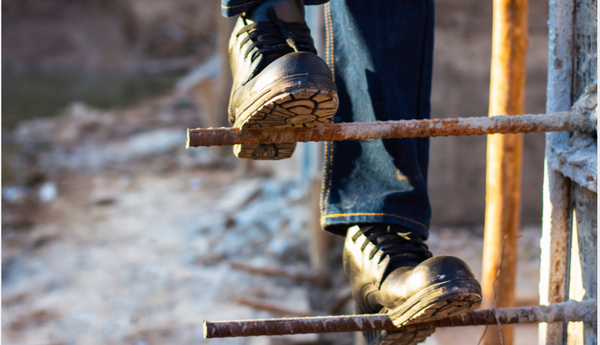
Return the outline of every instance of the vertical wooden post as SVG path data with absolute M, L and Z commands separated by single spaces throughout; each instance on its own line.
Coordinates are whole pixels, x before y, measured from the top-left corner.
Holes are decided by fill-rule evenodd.
M 488 135 L 486 190 L 486 206 L 482 280 L 483 296 L 482 308 L 505 307 L 514 307 L 514 298 L 517 252 L 517 241 L 520 219 L 522 148 L 523 142 L 522 133 L 508 135 Z M 527 0 L 494 0 L 490 98 L 489 116 L 504 114 L 515 115 L 524 113 L 523 107 L 526 69 L 527 31 Z M 484 344 L 500 344 L 499 333 L 494 329 L 490 329 L 484 339 Z M 513 341 L 512 326 L 503 326 L 504 343 L 510 345 Z

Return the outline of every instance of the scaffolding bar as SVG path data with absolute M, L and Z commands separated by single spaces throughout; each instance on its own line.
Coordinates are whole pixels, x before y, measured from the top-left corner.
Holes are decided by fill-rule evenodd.
M 472 326 L 481 325 L 496 325 L 498 321 L 502 324 L 581 321 L 592 322 L 596 320 L 597 308 L 595 299 L 581 302 L 569 301 L 549 306 L 477 310 L 445 319 L 424 323 L 410 323 L 399 328 L 394 326 L 390 318 L 384 314 L 355 315 L 339 316 L 291 318 L 214 322 L 204 321 L 204 330 L 205 338 L 214 338 L 285 335 L 315 333 L 322 333 L 380 331 L 396 331 L 400 332 L 418 329 L 430 329 L 440 327 Z
M 320 141 L 338 141 L 349 140 L 358 141 L 378 139 L 425 137 L 448 136 L 541 132 L 562 131 L 593 131 L 595 127 L 587 115 L 576 112 L 561 112 L 550 114 L 510 116 L 505 115 L 490 117 L 458 118 L 422 120 L 385 121 L 373 122 L 347 123 L 337 123 L 311 128 L 301 128 L 293 127 L 273 129 L 250 130 L 242 131 L 237 128 L 206 128 L 188 129 L 187 147 L 236 145 L 234 144 L 265 144 Z

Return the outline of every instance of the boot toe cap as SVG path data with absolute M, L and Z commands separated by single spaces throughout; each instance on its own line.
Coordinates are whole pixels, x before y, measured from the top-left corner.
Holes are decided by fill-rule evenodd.
M 409 279 L 410 281 L 419 282 L 425 286 L 456 279 L 475 279 L 475 276 L 467 264 L 462 260 L 453 256 L 443 255 L 435 256 L 423 262 L 414 268 Z

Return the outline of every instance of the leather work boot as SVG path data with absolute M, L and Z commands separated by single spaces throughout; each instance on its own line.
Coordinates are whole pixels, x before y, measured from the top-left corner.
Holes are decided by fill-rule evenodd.
M 243 130 L 288 127 L 312 127 L 329 123 L 332 119 L 338 107 L 337 89 L 330 70 L 326 63 L 316 55 L 314 44 L 304 20 L 304 8 L 302 0 L 269 0 L 259 6 L 251 12 L 240 16 L 234 28 L 229 45 L 229 57 L 234 80 L 229 105 L 229 119 L 233 126 Z M 296 143 L 284 143 L 282 144 L 234 145 L 234 153 L 238 158 L 257 159 L 281 159 L 290 157 L 295 149 Z
M 481 302 L 481 287 L 466 263 L 455 257 L 442 255 L 434 257 L 423 242 L 419 235 L 401 226 L 381 224 L 365 224 L 353 226 L 348 230 L 344 246 L 343 259 L 344 270 L 350 281 L 354 300 L 360 313 L 380 313 L 389 315 L 394 325 L 399 326 L 407 323 L 433 321 L 469 311 L 478 307 Z M 435 329 L 407 331 L 403 332 L 401 328 L 398 332 L 365 332 L 368 343 L 410 345 L 419 343 L 432 333 Z

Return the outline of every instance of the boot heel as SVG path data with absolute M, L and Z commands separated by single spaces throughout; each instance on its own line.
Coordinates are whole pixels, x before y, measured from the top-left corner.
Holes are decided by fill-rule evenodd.
M 331 89 L 313 87 L 309 88 L 288 89 L 265 102 L 263 106 L 250 115 L 238 126 L 241 130 L 291 127 L 313 127 L 330 123 L 337 110 L 338 104 L 337 92 Z M 234 156 L 244 159 L 265 160 L 277 160 L 291 157 L 296 147 L 296 143 L 280 143 L 276 144 L 234 145 Z
M 234 145 L 233 150 L 236 157 L 242 159 L 265 160 L 277 160 L 289 158 L 291 157 L 296 147 L 296 143 L 280 143 L 276 144 L 254 144 Z

